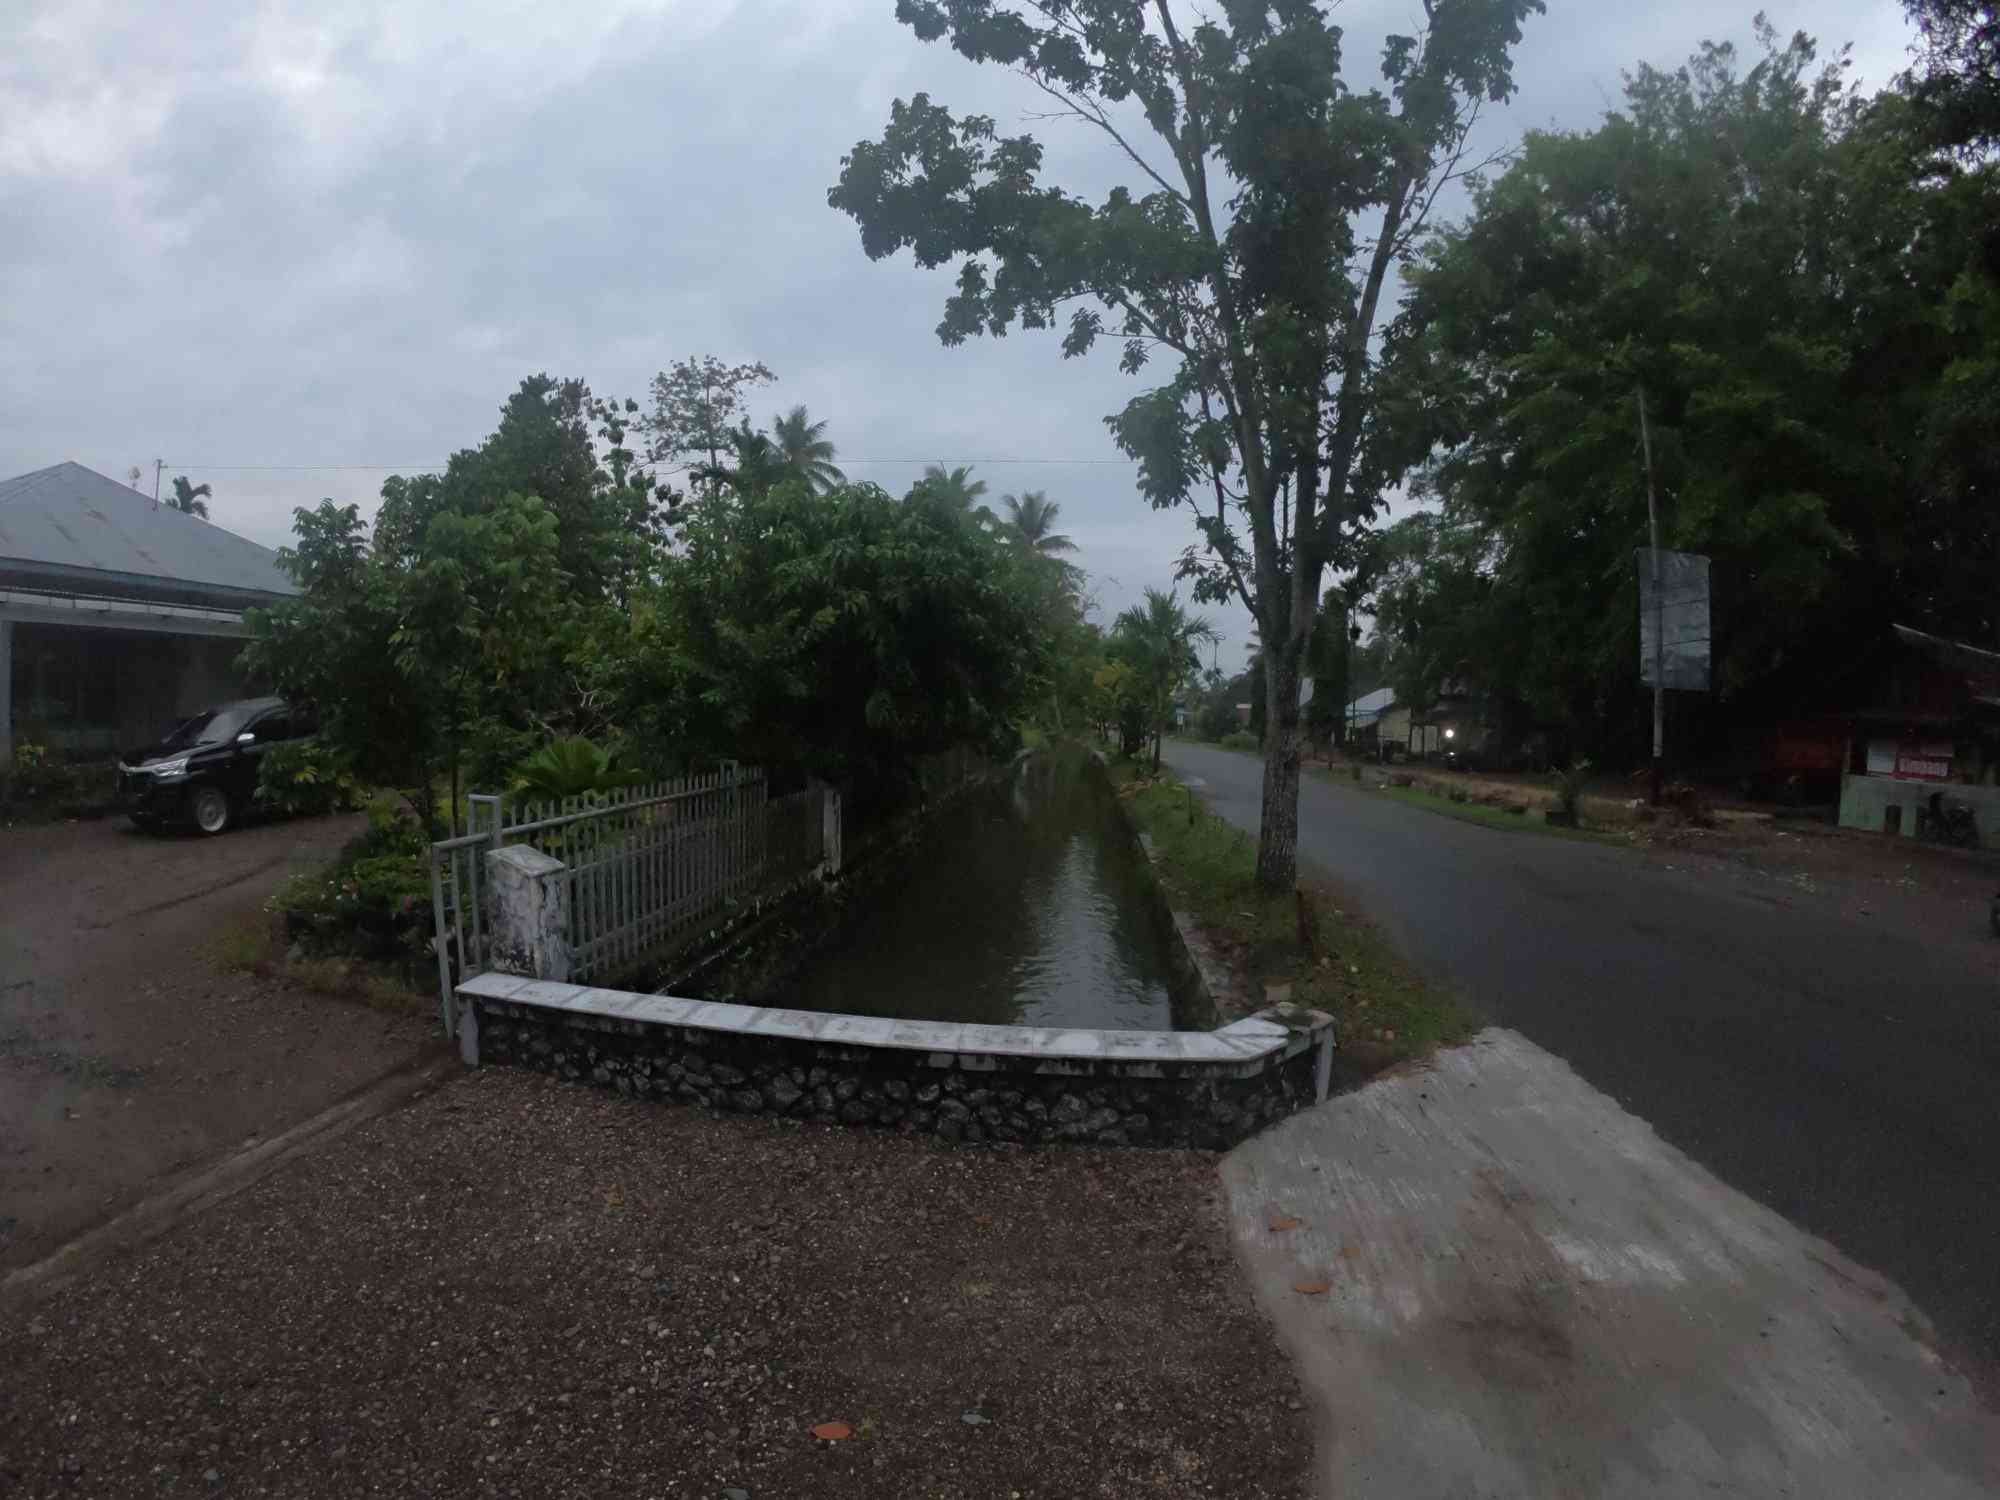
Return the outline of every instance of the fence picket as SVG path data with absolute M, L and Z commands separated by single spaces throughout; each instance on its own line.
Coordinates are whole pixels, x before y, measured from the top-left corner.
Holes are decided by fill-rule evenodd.
M 823 790 L 817 786 L 774 797 L 762 772 L 732 765 L 592 797 L 563 797 L 508 806 L 501 796 L 469 796 L 466 834 L 432 845 L 433 934 L 438 944 L 442 1009 L 448 1025 L 453 1014 L 451 986 L 486 968 L 485 855 L 511 842 L 525 843 L 564 862 L 559 896 L 570 949 L 572 982 L 586 983 L 663 955 L 788 884 L 817 872 L 824 858 Z

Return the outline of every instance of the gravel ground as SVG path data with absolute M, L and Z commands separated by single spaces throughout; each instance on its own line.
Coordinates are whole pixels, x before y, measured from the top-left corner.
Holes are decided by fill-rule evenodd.
M 31 1262 L 91 1225 L 159 1188 L 163 1181 L 256 1137 L 273 1135 L 440 1045 L 434 1002 L 416 996 L 395 1012 L 335 1001 L 282 978 L 259 977 L 227 968 L 219 951 L 269 929 L 262 905 L 289 873 L 320 867 L 364 824 L 357 816 L 258 823 L 210 840 L 183 834 L 151 838 L 118 819 L 0 830 L 0 1270 Z
M 1309 1470 L 1312 1428 L 1293 1377 L 1229 1255 L 1214 1158 L 1185 1153 L 955 1150 L 871 1132 L 708 1116 L 489 1069 L 359 1131 L 156 1243 L 41 1302 L 0 1312 L 0 1495 L 581 1496 L 1302 1496 Z M 813 1427 L 845 1422 L 850 1438 L 824 1442 Z

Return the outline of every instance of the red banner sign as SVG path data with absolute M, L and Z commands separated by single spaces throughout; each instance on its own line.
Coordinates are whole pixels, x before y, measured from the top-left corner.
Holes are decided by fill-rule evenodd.
M 1879 739 L 1868 742 L 1867 769 L 1869 775 L 1889 776 L 1898 779 L 1932 782 L 1950 781 L 1954 746 L 1949 742 L 1924 742 Z

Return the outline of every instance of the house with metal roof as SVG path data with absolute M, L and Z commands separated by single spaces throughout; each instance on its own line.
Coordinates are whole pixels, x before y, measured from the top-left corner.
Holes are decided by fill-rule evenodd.
M 246 690 L 234 664 L 247 632 L 242 612 L 297 593 L 272 551 L 72 461 L 0 481 L 0 767 L 12 766 L 15 743 L 27 741 L 73 757 L 109 755 L 120 747 L 154 738 L 170 722 Z

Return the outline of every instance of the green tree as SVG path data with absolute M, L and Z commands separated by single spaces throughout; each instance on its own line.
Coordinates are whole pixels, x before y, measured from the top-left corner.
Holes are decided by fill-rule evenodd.
M 778 459 L 786 470 L 804 479 L 816 490 L 824 491 L 845 482 L 845 476 L 833 462 L 837 448 L 825 435 L 827 421 L 811 422 L 805 405 L 796 405 L 774 420 L 770 433 L 770 440 Z
M 1321 604 L 1321 617 L 1314 629 L 1309 659 L 1314 689 L 1307 715 L 1307 726 L 1312 739 L 1323 747 L 1342 739 L 1344 706 L 1351 700 L 1350 667 L 1353 642 L 1349 611 L 1344 596 L 1331 590 Z
M 997 523 L 994 514 L 981 500 L 988 490 L 987 482 L 974 478 L 970 466 L 957 466 L 947 471 L 941 464 L 928 465 L 906 496 L 907 500 L 934 505 L 947 512 L 971 518 L 984 527 Z
M 1217 639 L 1217 633 L 1207 617 L 1186 613 L 1175 592 L 1147 588 L 1142 603 L 1126 608 L 1114 620 L 1109 643 L 1110 654 L 1132 668 L 1134 691 L 1143 708 L 1145 728 L 1153 737 L 1153 769 L 1156 775 L 1160 767 L 1163 733 L 1170 722 L 1176 698 L 1200 670 L 1199 643 Z
M 665 561 L 659 582 L 636 600 L 624 644 L 609 652 L 605 683 L 625 724 L 646 740 L 690 754 L 802 769 L 854 785 L 865 804 L 907 788 L 919 756 L 967 743 L 1010 744 L 1045 648 L 1012 552 L 961 514 L 898 502 L 875 486 L 853 485 L 823 493 L 788 483 L 727 497 L 704 496 L 691 503 L 675 553 Z
M 494 727 L 528 730 L 546 697 L 564 614 L 572 605 L 560 559 L 556 518 L 539 498 L 510 493 L 476 514 L 441 510 L 410 545 L 394 555 L 369 545 L 358 507 L 325 500 L 316 509 L 295 511 L 295 545 L 280 550 L 280 563 L 300 586 L 300 596 L 248 614 L 252 635 L 244 665 L 291 699 L 318 705 L 322 740 L 349 759 L 362 780 L 401 789 L 426 826 L 437 827 L 439 780 L 450 781 L 449 815 L 455 828 L 460 766 L 474 737 Z
M 1054 531 L 1061 505 L 1048 500 L 1043 491 L 1029 491 L 1020 496 L 1008 495 L 1002 497 L 1007 513 L 1004 529 L 1008 537 L 1034 557 L 1051 559 L 1077 551 L 1070 537 Z
M 1141 490 L 1156 508 L 1190 506 L 1202 541 L 1183 563 L 1202 600 L 1240 596 L 1262 628 L 1270 714 L 1257 874 L 1266 887 L 1290 888 L 1296 877 L 1299 682 L 1326 567 L 1339 564 L 1375 512 L 1387 479 L 1369 442 L 1376 404 L 1372 342 L 1384 285 L 1442 189 L 1461 169 L 1477 107 L 1512 94 L 1509 52 L 1541 0 L 1461 0 L 1425 4 L 1421 29 L 1386 39 L 1378 87 L 1357 93 L 1343 79 L 1342 30 L 1308 0 L 1232 3 L 1186 24 L 1169 0 L 1058 0 L 1017 8 L 991 0 L 899 0 L 898 15 L 925 42 L 946 37 L 964 57 L 1021 71 L 1066 115 L 1104 134 L 1132 165 L 1135 185 L 1117 185 L 1098 206 L 1041 182 L 1042 146 L 1030 136 L 1002 137 L 988 116 L 955 117 L 924 94 L 894 104 L 885 134 L 851 149 L 829 202 L 856 219 L 871 258 L 909 249 L 921 266 L 960 265 L 938 334 L 946 342 L 1067 321 L 1063 354 L 1081 355 L 1107 334 L 1122 342 L 1124 368 L 1135 373 L 1159 355 L 1174 359 L 1172 376 L 1108 420 L 1118 444 L 1138 461 Z
M 1730 47 L 1710 44 L 1673 73 L 1642 66 L 1628 78 L 1625 107 L 1587 133 L 1530 133 L 1515 166 L 1477 195 L 1472 218 L 1427 248 L 1391 344 L 1409 457 L 1439 447 L 1413 488 L 1440 516 L 1418 528 L 1382 608 L 1396 645 L 1398 691 L 1416 691 L 1462 662 L 1533 721 L 1574 732 L 1601 758 L 1636 755 L 1648 721 L 1638 674 L 1636 549 L 1648 536 L 1638 401 L 1647 401 L 1665 545 L 1712 557 L 1716 715 L 1777 714 L 1826 698 L 1827 684 L 1860 680 L 1888 622 L 1908 619 L 1957 637 L 1993 641 L 2000 621 L 1991 581 L 2000 562 L 2000 409 L 1995 288 L 1983 243 L 2000 214 L 1994 171 L 1939 164 L 1915 106 L 1897 93 L 1863 101 L 1802 34 L 1784 42 L 1760 24 L 1760 58 L 1746 70 Z
M 374 530 L 375 546 L 394 558 L 417 554 L 433 520 L 443 514 L 478 515 L 512 494 L 536 496 L 548 507 L 557 527 L 559 563 L 581 599 L 617 601 L 651 566 L 660 517 L 655 492 L 637 476 L 634 453 L 624 445 L 635 403 L 595 399 L 584 381 L 539 374 L 524 380 L 502 407 L 498 429 L 477 447 L 453 453 L 442 474 L 391 477 L 384 484 Z
M 646 458 L 654 464 L 696 464 L 705 461 L 709 493 L 720 491 L 723 454 L 732 448 L 731 433 L 745 419 L 748 392 L 777 378 L 761 363 L 727 366 L 711 355 L 681 359 L 654 377 L 650 389 L 652 405 L 641 426 L 647 438 Z
M 172 491 L 167 503 L 172 509 L 205 519 L 209 518 L 209 509 L 203 497 L 213 498 L 213 491 L 209 484 L 192 485 L 185 475 L 174 477 Z
M 1907 0 L 1906 12 L 1925 40 L 1920 74 L 1913 95 L 1926 115 L 1926 127 L 1938 144 L 1977 152 L 2000 142 L 2000 12 L 1990 0 Z
M 747 418 L 725 435 L 732 462 L 695 466 L 694 477 L 714 495 L 725 489 L 735 494 L 760 493 L 795 475 L 811 486 L 811 480 L 787 463 L 779 447 L 768 434 L 753 429 Z
M 1397 702 L 1424 710 L 1436 701 L 1449 681 L 1474 680 L 1489 694 L 1507 695 L 1516 685 L 1509 666 L 1514 650 L 1498 632 L 1507 627 L 1496 606 L 1495 591 L 1487 569 L 1488 537 L 1483 528 L 1430 512 L 1418 512 L 1399 521 L 1381 536 L 1373 601 L 1378 640 L 1389 648 L 1381 684 L 1394 687 Z

